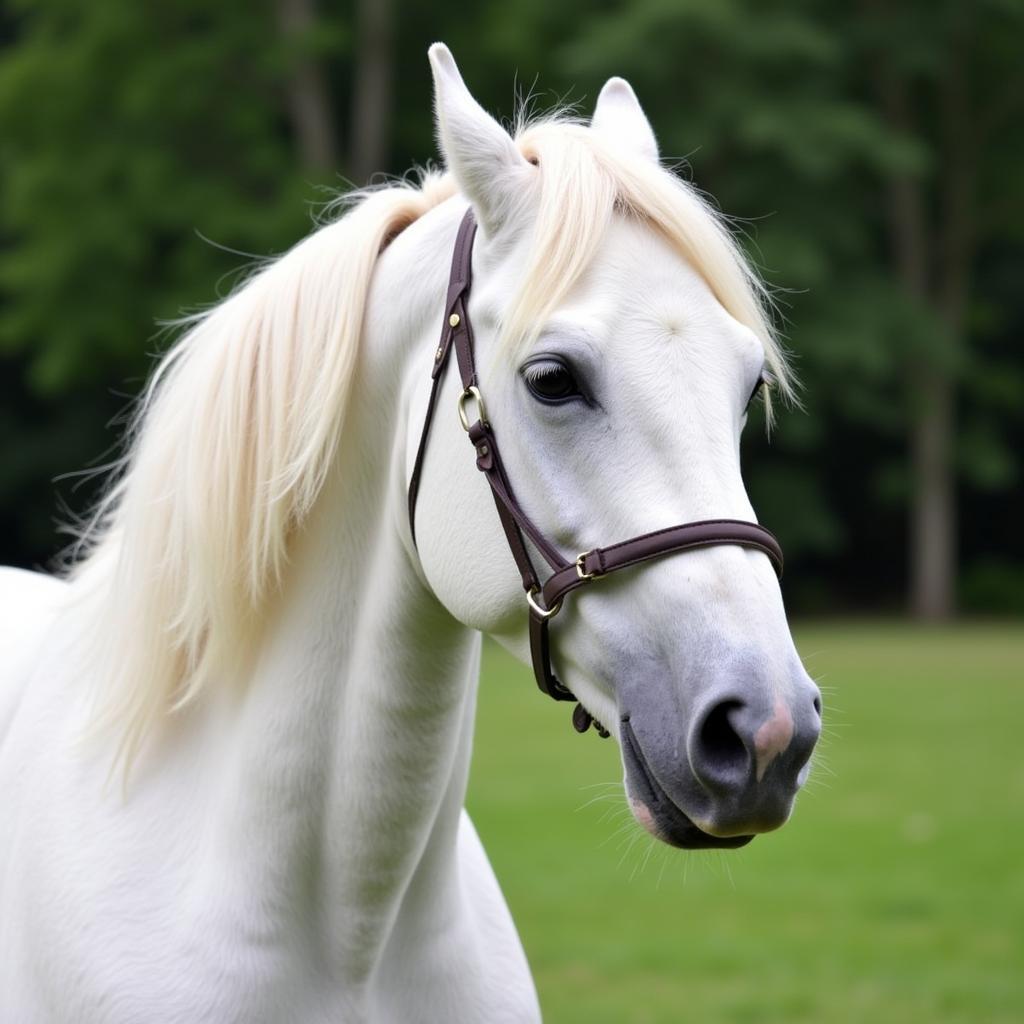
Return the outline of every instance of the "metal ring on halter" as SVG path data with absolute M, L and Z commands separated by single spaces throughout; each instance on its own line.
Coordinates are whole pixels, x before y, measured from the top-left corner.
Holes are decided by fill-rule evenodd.
M 541 592 L 540 588 L 535 586 L 525 593 L 527 601 L 534 613 L 542 619 L 546 620 L 551 618 L 559 612 L 562 606 L 562 601 L 560 598 L 551 608 L 545 609 L 536 601 L 535 596 Z
M 460 395 L 458 401 L 458 411 L 461 425 L 465 432 L 469 432 L 470 424 L 465 405 L 466 401 L 471 398 L 477 402 L 477 418 L 480 423 L 486 426 L 488 422 L 486 416 L 486 411 L 481 392 L 475 385 L 470 385 Z

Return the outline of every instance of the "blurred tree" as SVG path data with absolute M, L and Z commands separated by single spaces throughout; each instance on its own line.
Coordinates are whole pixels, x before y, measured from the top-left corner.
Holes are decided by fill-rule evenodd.
M 337 181 L 331 100 L 315 59 L 344 49 L 345 37 L 326 23 L 313 21 L 310 0 L 281 0 L 278 14 L 290 27 L 279 37 L 273 10 L 235 0 L 213 4 L 190 0 L 140 5 L 124 0 L 82 5 L 72 0 L 16 0 L 5 9 L 6 38 L 0 62 L 0 347 L 7 366 L 0 383 L 4 437 L 22 437 L 19 457 L 7 442 L 0 482 L 0 555 L 15 561 L 38 561 L 53 546 L 51 478 L 92 462 L 113 444 L 103 427 L 127 400 L 108 389 L 136 392 L 149 367 L 156 317 L 170 318 L 217 298 L 243 259 L 235 249 L 264 256 L 290 245 L 310 228 L 304 203 L 311 181 Z M 71 499 L 80 509 L 89 489 Z
M 1020 195 L 990 190 L 992 175 L 1004 182 L 1019 181 L 1024 169 L 1012 125 L 1024 110 L 1024 71 L 1016 45 L 1006 47 L 1006 39 L 1021 38 L 1024 22 L 1021 5 L 945 3 L 932 5 L 927 19 L 920 11 L 864 0 L 862 22 L 869 58 L 866 63 L 883 119 L 900 136 L 920 140 L 934 156 L 928 169 L 893 168 L 887 179 L 887 225 L 894 270 L 911 302 L 935 324 L 928 349 L 919 349 L 907 375 L 911 409 L 910 449 L 913 475 L 911 589 L 911 606 L 920 617 L 943 618 L 953 611 L 956 560 L 956 384 L 971 359 L 966 349 L 971 342 L 968 320 L 978 257 L 984 246 L 1024 229 L 1024 209 Z M 893 38 L 912 40 L 911 45 L 892 47 Z
M 141 339 L 150 335 L 153 316 L 176 316 L 183 306 L 212 298 L 209 288 L 230 265 L 214 246 L 196 244 L 195 233 L 263 255 L 304 232 L 304 176 L 332 154 L 329 139 L 310 144 L 303 115 L 292 118 L 294 134 L 280 130 L 291 99 L 305 76 L 306 51 L 287 41 L 267 47 L 277 35 L 268 11 L 261 20 L 243 0 L 229 0 L 212 6 L 199 0 L 141 6 L 125 0 L 82 5 L 71 0 L 54 0 L 41 8 L 23 0 L 19 45 L 7 51 L 0 69 L 0 120 L 4 127 L 0 149 L 0 222 L 7 242 L 0 253 L 0 343 L 6 351 L 27 353 L 31 387 L 40 394 L 59 394 L 72 386 L 143 370 Z
M 336 142 L 337 123 L 333 113 L 333 101 L 318 51 L 332 42 L 331 35 L 320 32 L 314 0 L 277 0 L 279 17 L 286 45 L 290 48 L 290 72 L 287 77 L 288 107 L 302 165 L 307 169 L 324 174 L 337 169 L 338 149 Z
M 392 125 L 393 59 L 393 16 L 391 0 L 357 0 L 356 19 L 357 43 L 354 61 L 355 81 L 352 111 L 351 170 L 352 180 L 359 186 L 365 185 L 372 175 L 386 169 Z

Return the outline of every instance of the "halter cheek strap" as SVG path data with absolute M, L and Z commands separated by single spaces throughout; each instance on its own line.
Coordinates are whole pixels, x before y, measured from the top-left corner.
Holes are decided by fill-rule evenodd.
M 783 554 L 774 534 L 755 523 L 728 519 L 708 520 L 672 526 L 584 553 L 568 562 L 524 512 L 511 487 L 487 413 L 474 364 L 474 337 L 466 305 L 472 281 L 472 248 L 477 226 L 471 208 L 462 220 L 455 244 L 441 336 L 432 367 L 432 386 L 408 492 L 409 522 L 415 544 L 415 510 L 426 448 L 444 374 L 454 348 L 463 388 L 458 400 L 459 419 L 476 451 L 476 466 L 486 476 L 511 553 L 519 571 L 529 610 L 529 631 L 533 669 L 539 688 L 555 700 L 572 701 L 577 699 L 555 676 L 551 667 L 549 625 L 570 593 L 607 575 L 662 556 L 710 546 L 732 544 L 762 551 L 769 557 L 778 576 L 782 576 Z M 534 567 L 527 540 L 547 563 L 552 572 L 542 584 Z M 578 702 L 572 716 L 575 729 L 584 733 L 594 720 Z M 609 735 L 599 724 L 594 723 L 601 736 Z

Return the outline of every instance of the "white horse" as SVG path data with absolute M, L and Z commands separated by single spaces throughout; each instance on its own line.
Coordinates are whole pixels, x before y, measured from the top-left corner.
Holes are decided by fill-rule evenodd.
M 482 632 L 526 658 L 526 604 L 489 492 L 456 420 L 457 375 L 446 379 L 423 470 L 413 545 L 405 496 L 426 406 L 453 241 L 468 204 L 479 222 L 470 305 L 489 411 L 520 501 L 541 529 L 568 553 L 687 519 L 754 516 L 740 478 L 738 446 L 748 400 L 762 379 L 788 390 L 786 368 L 767 325 L 758 284 L 722 226 L 690 187 L 659 166 L 654 135 L 627 83 L 614 78 L 603 88 L 590 126 L 552 117 L 510 137 L 470 96 L 446 47 L 431 48 L 440 141 L 449 175 L 371 192 L 192 324 L 147 389 L 124 467 L 89 532 L 78 565 L 66 580 L 6 570 L 0 577 L 0 1016 L 4 1022 L 494 1022 L 538 1020 L 540 1011 L 522 947 L 464 805 Z M 820 726 L 818 695 L 795 653 L 769 558 L 738 546 L 722 545 L 660 559 L 580 591 L 552 627 L 552 656 L 562 680 L 617 740 L 629 716 L 625 787 L 639 824 L 676 845 L 735 845 L 786 820 Z

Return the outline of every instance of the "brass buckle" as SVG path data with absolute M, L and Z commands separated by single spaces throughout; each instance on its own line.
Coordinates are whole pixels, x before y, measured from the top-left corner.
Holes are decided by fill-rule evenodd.
M 540 588 L 535 586 L 526 592 L 526 599 L 532 610 L 542 619 L 546 620 L 551 618 L 559 612 L 562 606 L 562 599 L 558 600 L 551 608 L 545 609 L 539 605 L 534 597 L 541 592 Z
M 584 567 L 584 559 L 593 552 L 586 552 L 579 554 L 575 562 L 577 574 L 580 580 L 593 580 L 603 574 L 595 570 L 587 574 Z
M 458 414 L 463 429 L 468 433 L 470 429 L 470 422 L 466 410 L 466 403 L 470 398 L 474 399 L 477 405 L 477 420 L 486 427 L 488 424 L 484 402 L 482 395 L 478 387 L 471 385 L 462 392 L 458 399 Z

